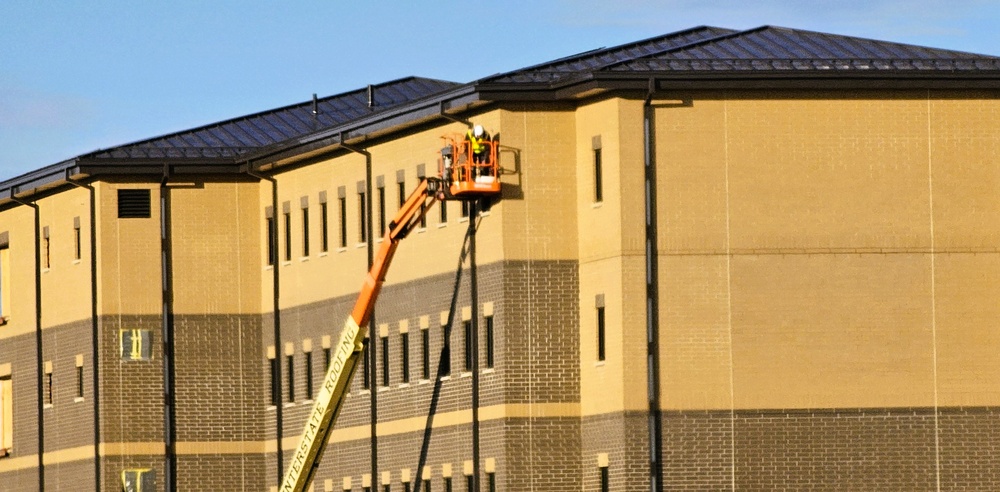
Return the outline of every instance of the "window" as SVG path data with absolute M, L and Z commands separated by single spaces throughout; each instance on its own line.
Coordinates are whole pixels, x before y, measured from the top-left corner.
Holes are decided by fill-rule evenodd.
M 471 475 L 467 475 L 466 478 L 466 491 L 469 492 L 474 492 L 475 490 L 474 477 Z
M 429 353 L 429 330 L 425 329 L 421 329 L 421 334 L 422 372 L 422 379 L 426 380 L 429 379 L 430 368 Z
M 305 386 L 305 400 L 313 400 L 313 384 L 312 351 L 304 352 Z
M 421 490 L 424 492 L 431 492 L 431 483 L 430 479 L 424 479 L 423 482 L 423 486 Z
M 600 472 L 600 488 L 601 492 L 609 492 L 609 475 L 607 466 L 603 466 L 599 468 Z
M 464 218 L 468 218 L 470 214 L 470 202 L 466 200 L 462 200 L 464 201 L 461 201 L 461 217 Z
M 403 488 L 403 492 L 411 492 L 411 486 L 410 482 L 402 482 Z
M 452 478 L 450 477 L 444 477 L 444 488 L 445 492 L 453 492 L 452 483 Z
M 320 203 L 321 223 L 321 252 L 328 252 L 329 248 L 328 207 L 326 201 Z
M 603 201 L 603 182 L 602 159 L 602 149 L 598 148 L 593 150 L 594 174 L 594 202 L 599 203 Z
M 280 403 L 279 385 L 279 367 L 277 359 L 272 357 L 273 358 L 269 358 L 270 368 L 271 396 L 270 403 L 273 407 Z
M 405 181 L 404 181 L 403 177 L 397 174 L 398 188 L 398 207 L 402 208 L 406 201 L 407 196 L 406 193 Z
M 366 194 L 362 191 L 358 191 L 359 215 L 359 232 L 358 239 L 361 244 L 367 242 L 367 235 Z
M 0 324 L 10 317 L 11 299 L 11 277 L 9 249 L 6 240 L 7 232 L 0 234 Z
M 496 492 L 496 481 L 495 472 L 488 472 L 487 474 L 488 488 L 488 492 Z
M 43 228 L 43 268 L 48 269 L 52 266 L 51 265 L 50 252 L 51 248 L 49 232 L 49 227 L 47 226 Z
M 74 259 L 79 261 L 82 257 L 81 230 L 79 217 L 74 217 Z
M 383 487 L 383 492 L 391 492 L 391 484 L 385 484 Z
M 365 339 L 364 347 L 361 355 L 363 363 L 363 389 L 370 389 L 371 387 L 370 358 L 369 360 L 370 344 L 370 339 Z
M 606 357 L 606 332 L 605 313 L 605 309 L 602 305 L 597 308 L 597 355 L 598 361 L 604 361 Z
M 441 362 L 441 367 L 438 372 L 444 376 L 450 375 L 451 369 L 450 344 L 448 338 L 448 326 L 442 326 L 442 342 L 443 344 Z
M 389 344 L 388 337 L 386 336 L 380 339 L 382 358 L 382 386 L 389 386 L 390 382 L 389 357 Z
M 439 204 L 439 222 L 442 224 L 446 224 L 448 219 L 447 208 L 448 210 L 447 201 L 441 201 Z
M 323 349 L 324 355 L 324 373 L 329 370 L 330 362 L 331 364 L 332 350 L 329 346 Z
M 463 322 L 464 336 L 464 370 L 467 372 L 473 370 L 473 335 L 473 324 L 471 320 L 468 320 Z
M 347 208 L 346 197 L 339 198 L 340 218 L 340 247 L 344 249 L 347 245 Z
M 386 232 L 386 194 L 384 186 L 378 186 L 378 197 L 379 219 L 379 235 L 384 236 Z
M 76 370 L 76 398 L 81 400 L 84 396 L 83 365 L 77 365 Z
M 0 378 L 0 456 L 8 456 L 12 448 L 13 426 L 13 399 L 11 378 L 9 374 Z
M 309 221 L 309 211 L 308 207 L 302 207 L 302 256 L 308 257 L 310 253 Z
M 51 362 L 46 362 L 45 366 L 45 387 L 44 402 L 45 406 L 51 407 L 53 404 L 53 380 L 52 367 Z
M 494 318 L 491 316 L 485 318 L 486 326 L 486 368 L 493 368 L 495 364 L 495 346 L 494 323 Z
M 284 257 L 285 261 L 291 261 L 292 257 L 291 236 L 291 214 L 287 210 L 284 214 L 284 243 L 285 253 Z
M 402 378 L 402 383 L 408 383 L 410 379 L 409 370 L 409 353 L 408 332 L 401 333 L 401 350 L 402 356 L 401 360 Z
M 286 365 L 287 373 L 287 384 L 288 388 L 287 395 L 287 402 L 295 402 L 294 375 L 294 355 L 287 355 L 286 359 L 287 363 Z
M 277 258 L 276 243 L 277 227 L 273 216 L 269 216 L 266 218 L 267 242 L 267 265 L 275 265 Z

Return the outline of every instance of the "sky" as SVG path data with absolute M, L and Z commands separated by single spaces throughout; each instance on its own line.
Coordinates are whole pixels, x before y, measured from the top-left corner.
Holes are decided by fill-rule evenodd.
M 465 82 L 597 48 L 612 46 L 701 25 L 743 29 L 771 25 L 988 54 L 1000 55 L 1000 0 L 850 0 L 828 1 L 796 0 L 521 0 L 482 2 L 431 0 L 308 0 L 286 1 L 240 0 L 100 1 L 0 0 L 0 181 L 89 152 L 304 101 L 404 77 L 415 76 Z

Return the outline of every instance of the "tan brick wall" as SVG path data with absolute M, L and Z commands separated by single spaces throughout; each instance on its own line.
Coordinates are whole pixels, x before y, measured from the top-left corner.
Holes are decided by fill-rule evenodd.
M 100 182 L 93 184 L 97 190 L 99 298 L 99 314 L 157 315 L 162 312 L 162 287 L 160 253 L 160 198 L 158 185 L 146 183 L 111 183 Z M 151 190 L 151 218 L 117 219 L 117 189 L 142 188 Z
M 42 296 L 44 304 L 43 329 L 91 318 L 91 275 L 90 218 L 89 191 L 75 188 L 38 201 L 41 228 L 49 227 L 50 265 L 47 269 L 43 260 L 42 267 Z M 76 259 L 76 243 L 74 227 L 76 217 L 79 223 L 80 258 Z M 46 255 L 44 239 L 40 249 L 43 259 Z

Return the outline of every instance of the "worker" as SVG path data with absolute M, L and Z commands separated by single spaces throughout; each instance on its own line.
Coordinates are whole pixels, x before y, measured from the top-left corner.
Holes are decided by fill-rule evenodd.
M 473 162 L 477 164 L 488 163 L 490 158 L 490 137 L 481 125 L 475 125 L 472 130 L 467 131 L 466 139 L 470 144 L 473 155 Z

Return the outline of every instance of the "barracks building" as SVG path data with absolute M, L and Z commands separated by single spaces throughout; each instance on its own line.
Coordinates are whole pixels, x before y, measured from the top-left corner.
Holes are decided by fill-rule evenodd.
M 991 490 L 1000 479 L 1000 173 L 1000 61 L 997 57 L 767 26 L 748 30 L 699 27 L 581 54 L 466 83 L 410 77 L 85 154 L 0 182 L 0 488 L 6 491 L 136 490 L 276 490 L 296 444 L 344 320 L 350 312 L 388 219 L 423 177 L 437 176 L 442 137 L 481 124 L 498 139 L 503 195 L 477 208 L 456 200 L 434 206 L 400 246 L 370 323 L 367 348 L 313 483 L 314 491 L 466 491 Z

